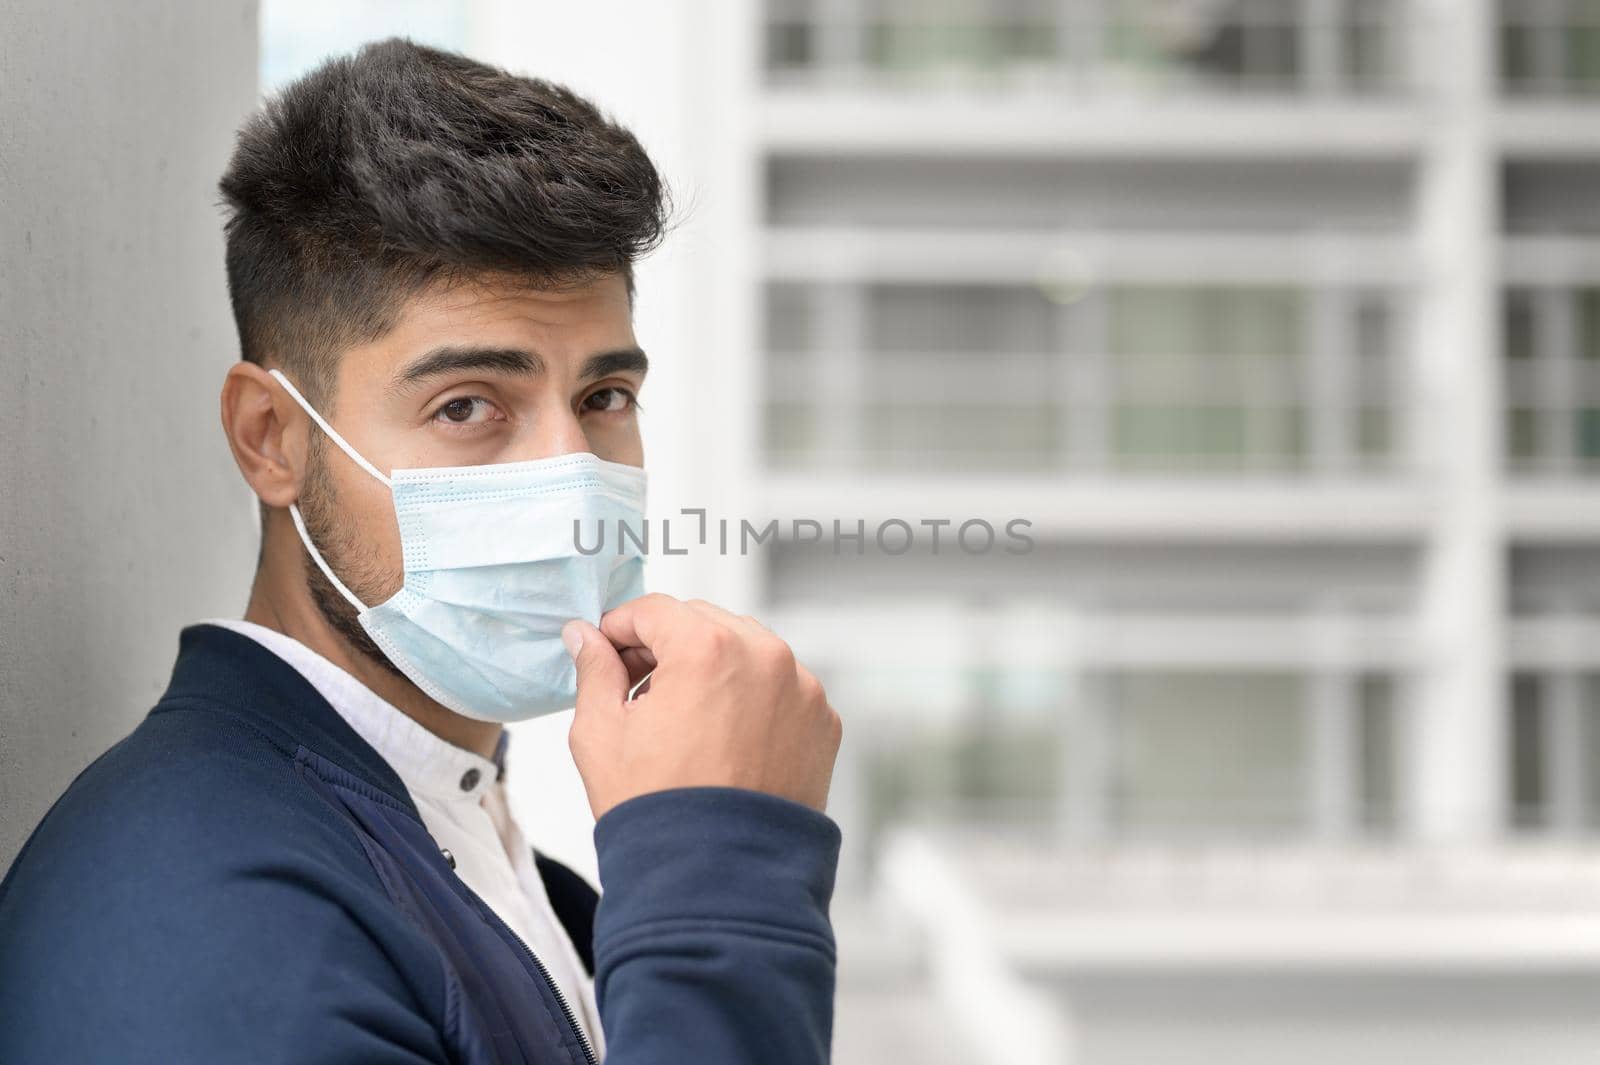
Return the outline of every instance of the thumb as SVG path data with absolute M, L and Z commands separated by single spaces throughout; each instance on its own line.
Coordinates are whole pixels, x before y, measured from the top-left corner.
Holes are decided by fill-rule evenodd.
M 620 751 L 625 699 L 629 683 L 627 670 L 615 648 L 597 628 L 582 620 L 571 620 L 563 626 L 561 637 L 577 668 L 577 696 L 574 717 L 569 732 L 569 747 L 597 819 L 612 803 L 611 794 L 615 789 L 615 765 Z
M 576 667 L 577 679 L 577 711 L 581 714 L 587 709 L 598 710 L 613 706 L 621 707 L 629 686 L 628 672 L 619 654 L 608 639 L 593 625 L 581 619 L 575 619 L 566 623 L 561 630 L 561 638 Z

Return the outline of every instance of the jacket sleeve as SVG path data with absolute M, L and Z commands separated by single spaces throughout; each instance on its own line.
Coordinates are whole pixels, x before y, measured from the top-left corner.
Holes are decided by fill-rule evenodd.
M 835 980 L 835 944 L 828 914 L 840 844 L 839 827 L 827 816 L 795 802 L 750 790 L 727 787 L 692 787 L 651 793 L 622 802 L 598 820 L 595 831 L 602 891 L 595 924 L 596 993 L 607 1045 L 606 1065 L 747 1065 L 822 1065 L 829 1060 Z

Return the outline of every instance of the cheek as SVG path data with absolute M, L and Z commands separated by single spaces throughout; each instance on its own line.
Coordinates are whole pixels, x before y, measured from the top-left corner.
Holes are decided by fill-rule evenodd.
M 599 457 L 608 461 L 642 466 L 643 458 L 642 438 L 637 417 L 605 424 L 600 418 L 591 419 L 585 426 L 585 434 L 591 451 Z
M 342 478 L 338 486 L 340 506 L 333 516 L 340 529 L 341 537 L 369 577 L 383 579 L 393 576 L 397 589 L 402 568 L 401 541 L 390 490 L 358 469 Z

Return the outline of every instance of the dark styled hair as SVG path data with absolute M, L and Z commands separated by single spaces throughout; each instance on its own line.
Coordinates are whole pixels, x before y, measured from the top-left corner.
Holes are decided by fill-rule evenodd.
M 245 360 L 281 364 L 314 403 L 332 388 L 339 351 L 389 331 L 404 300 L 431 283 L 508 273 L 542 288 L 584 283 L 620 271 L 633 298 L 632 262 L 659 245 L 667 227 L 669 192 L 638 140 L 584 99 L 560 85 L 502 70 L 452 53 L 396 38 L 365 45 L 355 55 L 333 58 L 286 87 L 246 121 L 220 185 L 226 208 L 226 264 L 231 301 Z

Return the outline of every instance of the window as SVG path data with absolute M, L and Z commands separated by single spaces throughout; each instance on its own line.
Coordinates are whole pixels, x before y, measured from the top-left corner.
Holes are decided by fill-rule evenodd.
M 1500 67 L 1505 90 L 1512 94 L 1537 96 L 1586 95 L 1600 91 L 1600 4 L 1593 0 L 1501 0 Z
M 1183 673 L 1125 674 L 1116 679 L 1109 723 L 1114 732 L 1114 816 L 1119 830 L 1132 835 L 1230 831 L 1273 832 L 1302 828 L 1307 818 L 1307 737 L 1301 678 L 1292 675 Z
M 1110 293 L 1109 331 L 1114 397 L 1111 438 L 1116 464 L 1128 470 L 1167 468 L 1227 469 L 1298 466 L 1306 446 L 1302 389 L 1303 315 L 1301 294 L 1291 289 L 1195 288 L 1122 288 Z

